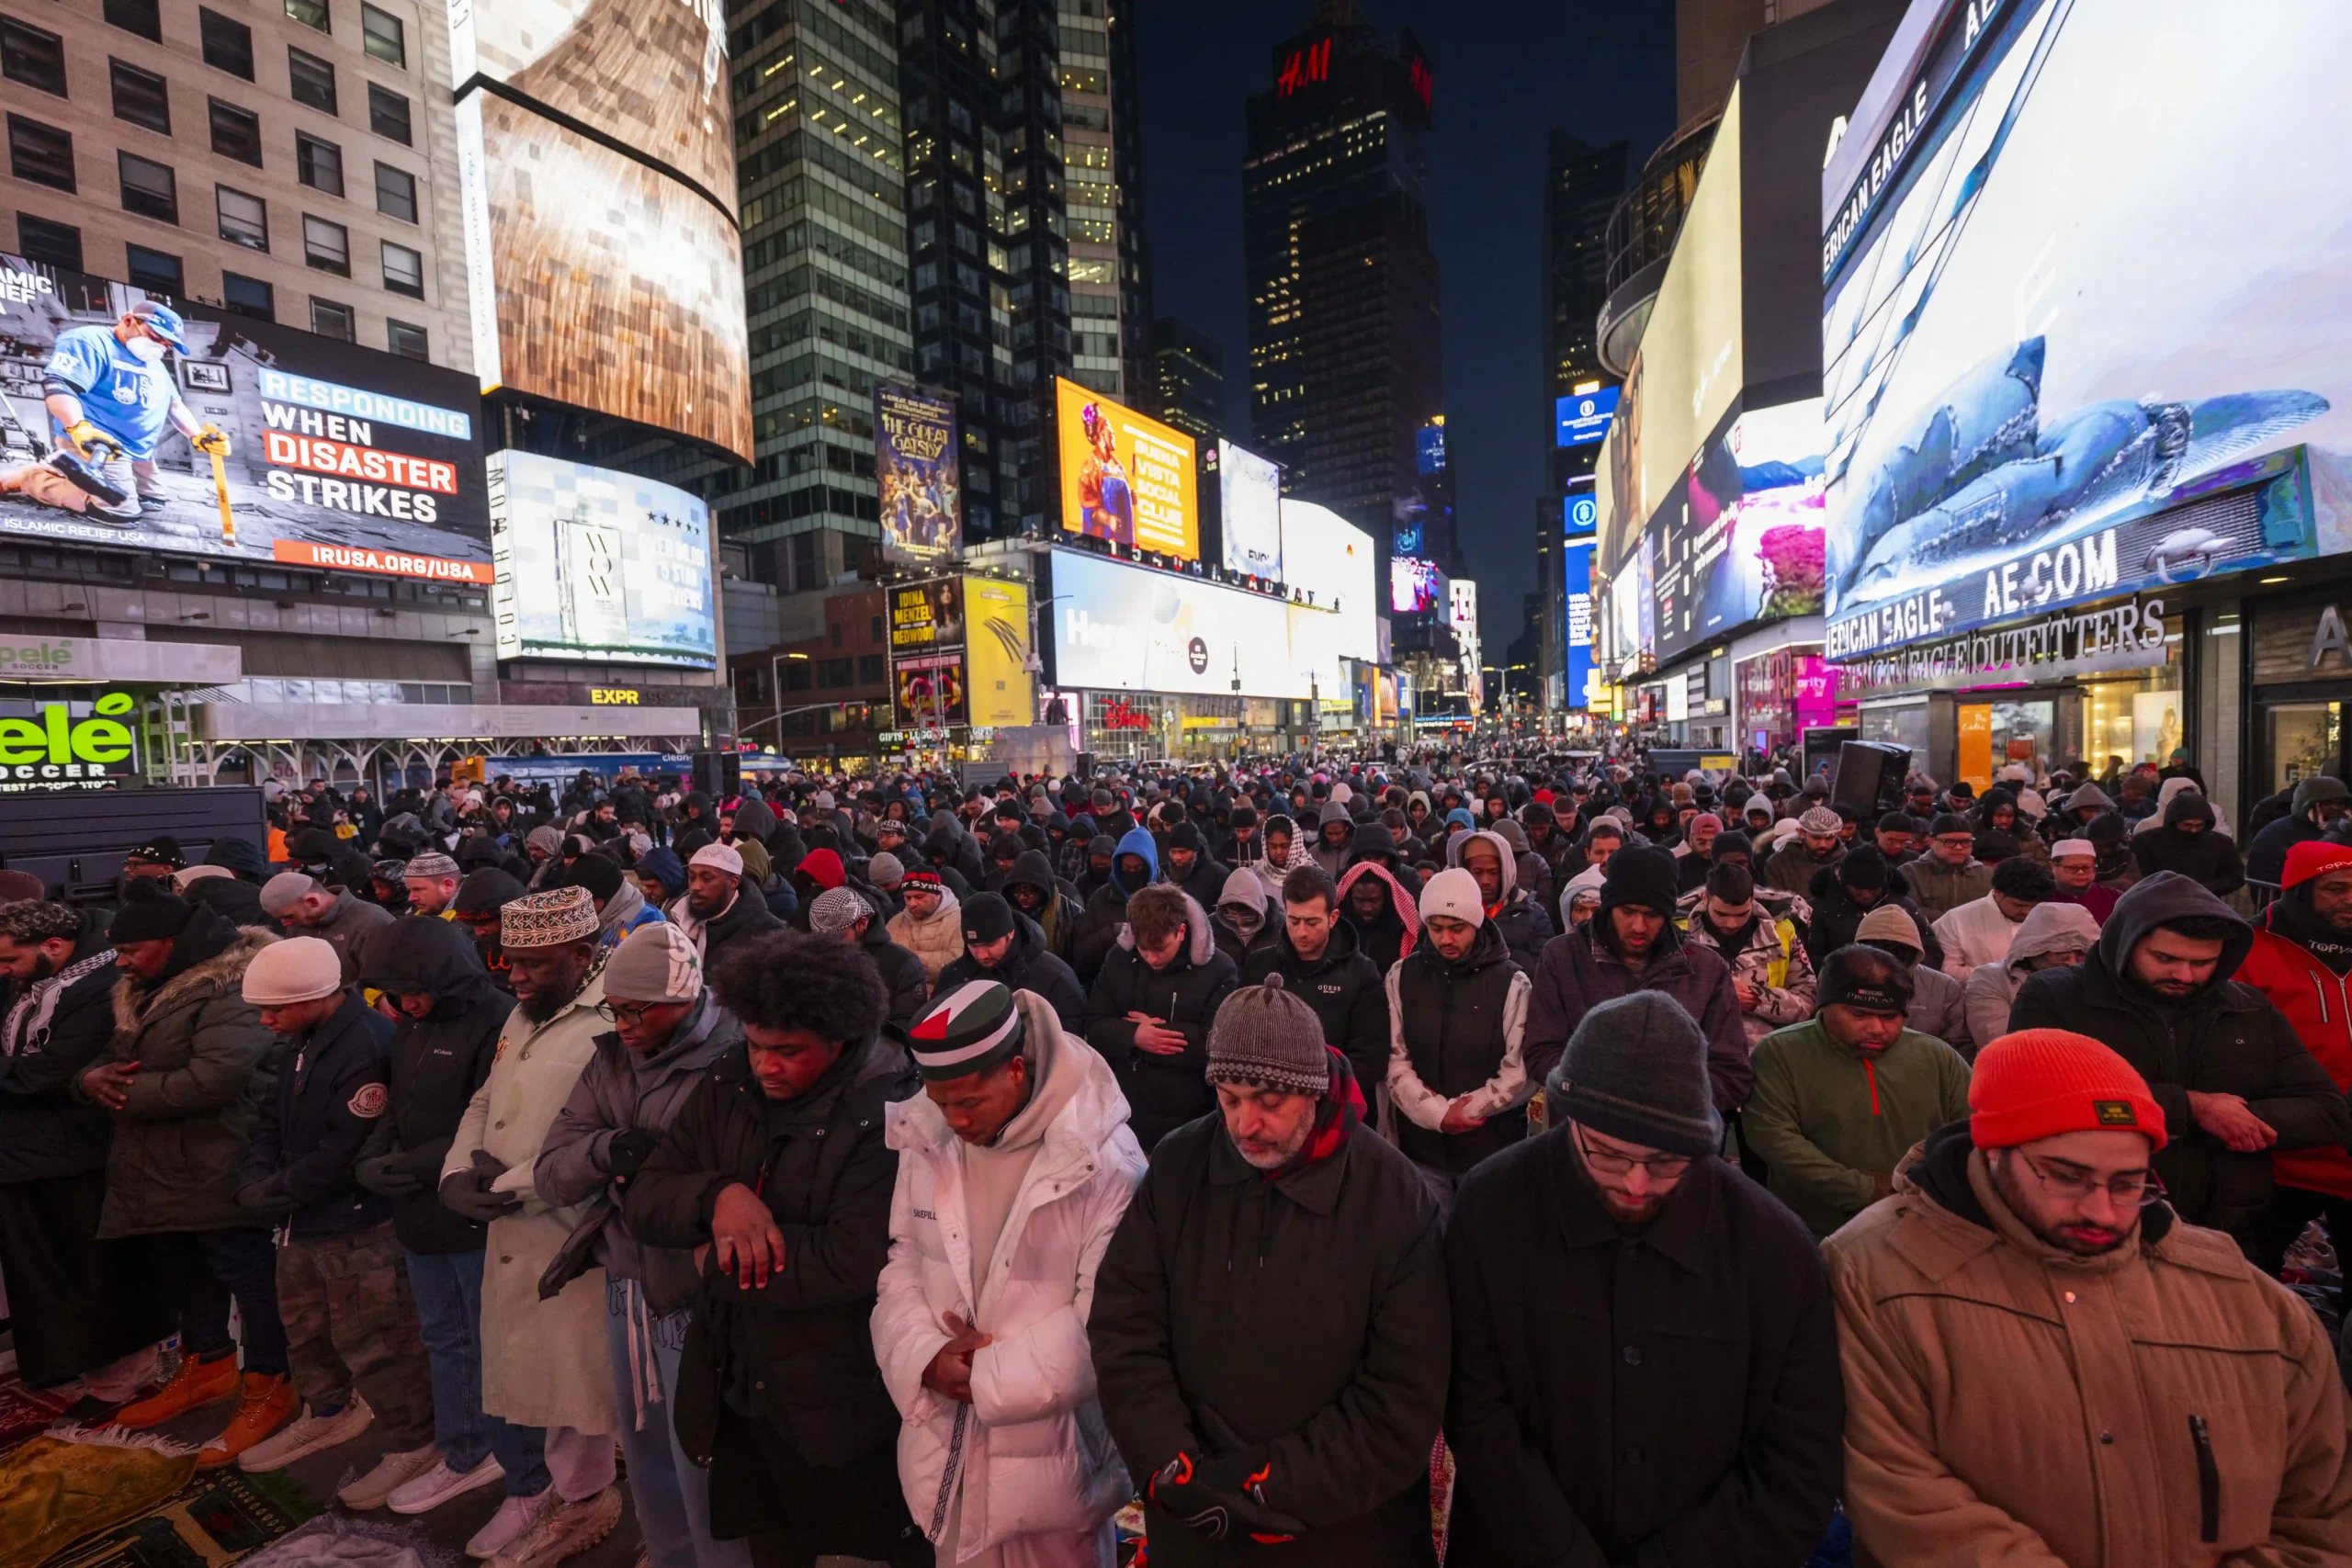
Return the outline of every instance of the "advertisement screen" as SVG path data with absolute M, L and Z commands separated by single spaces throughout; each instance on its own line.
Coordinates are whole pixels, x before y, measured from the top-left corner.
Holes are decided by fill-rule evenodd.
M 1279 465 L 1227 441 L 1219 441 L 1219 476 L 1223 540 L 1223 564 L 1227 571 L 1285 581 Z
M 1375 587 L 1377 571 L 1373 536 L 1320 504 L 1288 500 L 1282 503 L 1283 534 L 1294 592 L 1304 592 L 1309 601 L 1287 605 L 1291 663 L 1295 679 L 1312 678 L 1324 692 L 1344 688 L 1347 660 L 1375 662 L 1379 655 L 1379 607 Z
M 1657 654 L 1668 660 L 1708 638 L 1727 635 L 1753 623 L 1818 614 L 1823 608 L 1823 492 L 1819 401 L 1810 400 L 1735 414 L 1696 457 L 1681 485 L 1650 524 L 1656 547 Z
M 1028 725 L 1035 719 L 1033 673 L 1025 667 L 1031 654 L 1028 586 L 1022 581 L 967 576 L 963 581 L 969 723 L 978 726 L 1002 727 Z
M 1618 388 L 1610 388 L 1555 399 L 1556 446 L 1586 446 L 1603 440 L 1621 395 Z
M 491 583 L 489 522 L 478 436 L 479 393 L 470 377 L 289 328 L 180 304 L 187 351 L 148 367 L 131 355 L 117 333 L 122 314 L 148 296 L 126 286 L 0 254 L 0 535 L 90 546 L 354 570 L 455 582 Z M 47 378 L 79 390 L 73 402 L 119 455 L 94 446 L 86 458 L 66 441 L 43 387 Z M 192 447 L 184 428 L 217 427 L 229 442 L 220 467 Z
M 962 579 L 945 578 L 924 582 L 899 585 L 889 590 L 890 650 L 893 658 L 959 649 L 965 644 Z
M 1390 561 L 1391 611 L 1396 615 L 1426 612 L 1437 606 L 1445 596 L 1447 579 L 1432 561 L 1404 556 L 1393 556 Z
M 724 9 L 716 0 L 451 0 L 452 79 L 461 91 L 476 74 L 495 81 L 547 107 L 616 140 L 723 200 L 736 190 L 728 79 Z
M 695 188 L 489 91 L 461 96 L 456 107 L 460 196 L 464 212 L 475 367 L 484 391 L 503 387 L 674 432 L 752 460 L 753 446 L 741 235 L 731 215 Z
M 2245 15 L 2185 0 L 2018 0 L 1980 17 L 1953 8 L 1883 116 L 1849 129 L 1830 173 L 1861 172 L 1825 192 L 1824 339 L 1829 657 L 1838 658 L 2136 589 L 2271 565 L 2352 545 L 2341 502 L 2352 434 L 2352 357 L 2344 354 L 2344 257 L 2352 247 L 2352 163 L 2309 151 L 2343 144 L 2352 114 L 2333 63 L 2352 42 L 2352 9 L 2295 4 L 2248 28 Z
M 874 393 L 876 462 L 884 559 L 913 565 L 937 565 L 959 551 L 962 504 L 956 407 L 952 400 L 889 385 L 878 385 Z
M 967 724 L 964 653 L 956 651 L 920 655 L 892 661 L 896 722 L 900 728 L 937 729 Z
M 1289 657 L 1288 606 L 1280 599 L 1119 562 L 1086 552 L 1057 550 L 1052 553 L 1056 682 L 1066 688 L 1232 695 L 1238 677 L 1242 695 L 1304 698 L 1309 694 L 1309 676 Z
M 1191 560 L 1199 559 L 1196 457 L 1193 438 L 1071 381 L 1056 380 L 1063 531 Z
M 543 657 L 709 668 L 716 662 L 709 518 L 702 500 L 667 484 L 585 465 L 511 449 L 492 454 L 488 463 L 496 583 L 493 597 L 499 658 Z
M 1565 602 L 1566 623 L 1565 647 L 1566 702 L 1572 709 L 1590 706 L 1594 676 L 1591 571 L 1594 546 L 1588 540 L 1565 544 Z

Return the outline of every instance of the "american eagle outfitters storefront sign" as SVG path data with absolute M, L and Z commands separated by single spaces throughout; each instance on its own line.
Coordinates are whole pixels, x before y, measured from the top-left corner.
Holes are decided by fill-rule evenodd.
M 1838 663 L 1839 695 L 1930 690 L 1963 690 L 1984 686 L 2028 684 L 2163 664 L 2166 660 L 2166 630 L 2162 599 L 2133 600 L 2120 604 L 2052 615 L 2014 626 L 1988 628 L 1932 643 L 1915 644 L 1876 658 Z

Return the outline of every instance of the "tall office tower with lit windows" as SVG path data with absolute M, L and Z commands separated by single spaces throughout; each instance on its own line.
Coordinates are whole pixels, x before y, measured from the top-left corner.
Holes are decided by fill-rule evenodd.
M 1253 448 L 1284 465 L 1284 491 L 1339 510 L 1385 543 L 1400 504 L 1410 506 L 1419 479 L 1419 432 L 1442 413 L 1438 267 L 1430 247 L 1423 139 L 1431 127 L 1431 68 L 1410 31 L 1386 39 L 1357 17 L 1351 0 L 1323 0 L 1302 31 L 1274 47 L 1272 86 L 1249 98 L 1244 229 Z

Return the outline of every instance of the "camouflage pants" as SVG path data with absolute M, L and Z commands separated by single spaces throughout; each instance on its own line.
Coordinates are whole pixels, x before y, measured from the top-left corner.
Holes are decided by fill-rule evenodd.
M 390 1222 L 345 1233 L 289 1240 L 277 1253 L 277 1280 L 280 1314 L 287 1333 L 292 1382 L 312 1410 L 338 1406 L 356 1393 L 367 1401 L 390 1449 L 410 1450 L 432 1442 L 434 1427 L 428 1365 L 400 1243 Z

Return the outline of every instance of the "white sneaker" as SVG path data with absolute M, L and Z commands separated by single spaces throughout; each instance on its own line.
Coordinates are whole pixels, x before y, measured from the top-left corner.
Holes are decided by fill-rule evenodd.
M 609 1485 L 592 1497 L 574 1503 L 564 1503 L 491 1560 L 492 1568 L 550 1568 L 594 1546 L 613 1531 L 624 1509 L 618 1486 Z
M 252 1473 L 277 1471 L 309 1455 L 346 1442 L 365 1432 L 372 1423 L 372 1412 L 364 1400 L 355 1393 L 341 1410 L 329 1416 L 316 1416 L 306 1405 L 303 1414 L 269 1438 L 248 1448 L 236 1457 L 240 1468 Z
M 413 1450 L 388 1452 L 364 1475 L 339 1489 L 336 1496 L 345 1508 L 363 1512 L 384 1506 L 395 1490 L 438 1464 L 438 1451 L 431 1443 Z
M 469 1472 L 455 1472 L 436 1451 L 434 1465 L 394 1488 L 388 1500 L 389 1508 L 395 1514 L 413 1516 L 426 1513 L 460 1495 L 503 1479 L 505 1472 L 495 1456 L 488 1456 Z
M 562 1506 L 561 1496 L 552 1484 L 533 1497 L 507 1497 L 487 1523 L 468 1540 L 464 1549 L 469 1558 L 490 1559 L 518 1540 Z

